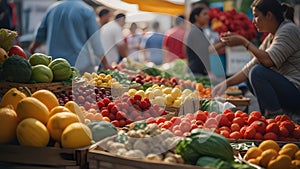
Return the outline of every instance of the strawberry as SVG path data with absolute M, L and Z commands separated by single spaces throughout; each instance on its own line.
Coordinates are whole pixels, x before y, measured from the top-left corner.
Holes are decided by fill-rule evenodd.
M 144 110 L 148 108 L 148 103 L 145 101 L 141 101 L 140 104 L 141 109 Z
M 142 101 L 144 101 L 149 105 L 147 106 L 151 106 L 151 103 L 149 99 L 150 98 L 146 98 Z
M 116 127 L 120 127 L 119 121 L 115 120 L 111 121 L 111 123 Z
M 98 108 L 100 109 L 105 106 L 105 102 L 104 104 L 103 100 L 99 101 L 97 103 Z
M 111 109 L 110 111 L 112 114 L 116 114 L 118 111 L 118 109 L 116 105 L 114 105 Z
M 126 125 L 126 121 L 123 119 L 119 121 L 119 125 L 120 127 L 124 127 Z
M 133 105 L 135 101 L 133 98 L 129 98 L 127 101 L 127 102 L 129 105 Z
M 112 120 L 115 120 L 115 115 L 111 113 L 109 114 L 109 118 L 112 122 Z
M 126 115 L 124 112 L 120 111 L 119 110 L 116 114 L 116 120 L 118 120 L 125 119 Z
M 126 124 L 130 124 L 134 121 L 133 120 L 129 119 L 126 119 Z
M 102 110 L 101 113 L 103 117 L 109 117 L 110 114 L 108 110 L 106 109 L 107 110 Z
M 109 98 L 106 97 L 102 100 L 106 107 L 110 102 L 111 102 Z
M 134 98 L 135 101 L 141 101 L 142 97 L 141 95 L 135 94 L 133 98 Z
M 116 105 L 112 102 L 108 104 L 107 107 L 107 108 L 110 112 L 112 110 L 110 109 Z

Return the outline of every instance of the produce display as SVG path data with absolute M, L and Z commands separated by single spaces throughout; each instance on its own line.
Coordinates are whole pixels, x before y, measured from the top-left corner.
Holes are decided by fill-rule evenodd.
M 255 146 L 248 149 L 244 157 L 244 159 L 248 161 L 250 163 L 255 164 L 268 169 L 280 169 L 284 168 L 289 169 L 295 169 L 300 167 L 300 151 L 298 145 L 297 145 L 293 143 L 288 143 L 284 145 L 281 148 L 275 141 L 271 140 L 267 140 L 260 143 L 257 147 Z
M 0 146 L 12 145 L 42 148 L 47 151 L 48 147 L 72 150 L 96 148 L 100 152 L 105 152 L 119 158 L 134 159 L 159 163 L 223 169 L 236 168 L 251 169 L 260 166 L 270 169 L 277 168 L 299 168 L 300 163 L 298 142 L 300 138 L 300 126 L 291 120 L 288 115 L 279 115 L 272 119 L 266 119 L 259 111 L 253 111 L 249 114 L 240 110 L 220 109 L 220 102 L 211 98 L 212 88 L 209 77 L 196 77 L 183 73 L 186 65 L 183 61 L 175 61 L 164 67 L 155 66 L 149 67 L 133 62 L 122 63 L 116 66 L 114 70 L 103 70 L 91 73 L 86 72 L 80 75 L 78 70 L 70 65 L 67 60 L 60 58 L 55 59 L 42 53 L 37 53 L 27 56 L 22 47 L 12 44 L 18 33 L 4 29 L 0 29 L 0 83 L 37 84 L 46 84 L 50 86 L 54 83 L 58 82 L 72 87 L 56 91 L 45 88 L 31 91 L 29 86 L 11 87 L 1 96 L 0 107 Z M 221 12 L 213 9 L 210 14 L 212 18 L 213 28 L 221 33 L 229 30 L 245 36 L 249 39 L 253 39 L 254 32 L 252 27 L 242 14 L 237 14 L 236 11 Z M 250 147 L 242 159 L 236 156 L 232 142 L 259 142 L 259 145 Z M 238 88 L 228 88 L 222 97 L 226 102 L 230 99 L 241 100 L 246 99 Z M 229 22 L 234 16 L 235 22 Z M 246 35 L 243 29 L 249 30 Z
M 257 31 L 254 25 L 250 19 L 243 13 L 239 13 L 234 9 L 227 11 L 224 12 L 217 8 L 211 8 L 209 14 L 212 24 L 212 29 L 217 32 L 221 34 L 226 32 L 228 31 L 233 32 L 239 34 L 243 36 L 249 40 L 253 40 L 255 39 L 257 35 Z

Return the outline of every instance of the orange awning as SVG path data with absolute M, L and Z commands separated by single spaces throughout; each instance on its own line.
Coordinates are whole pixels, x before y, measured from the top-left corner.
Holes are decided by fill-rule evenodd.
M 174 15 L 184 14 L 185 12 L 185 8 L 184 4 L 177 4 L 163 0 L 121 0 L 123 1 L 132 4 L 137 4 L 139 9 L 139 10 L 143 11 L 160 13 Z

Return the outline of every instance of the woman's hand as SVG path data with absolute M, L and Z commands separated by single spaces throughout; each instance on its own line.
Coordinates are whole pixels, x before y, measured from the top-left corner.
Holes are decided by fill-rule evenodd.
M 230 46 L 244 45 L 249 42 L 248 41 L 248 40 L 242 36 L 240 35 L 229 32 L 225 32 L 227 33 L 224 33 L 220 35 L 220 39 L 225 45 Z
M 212 96 L 213 98 L 217 96 L 221 96 L 226 91 L 227 87 L 226 80 L 222 82 L 215 86 L 212 91 Z

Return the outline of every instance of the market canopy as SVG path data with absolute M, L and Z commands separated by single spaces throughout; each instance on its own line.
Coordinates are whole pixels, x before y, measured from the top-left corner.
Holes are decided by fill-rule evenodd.
M 104 5 L 114 9 L 123 10 L 129 12 L 136 12 L 140 11 L 151 12 L 166 14 L 173 15 L 185 14 L 188 10 L 189 4 L 192 2 L 197 1 L 199 0 L 94 0 L 101 3 Z
M 123 1 L 132 4 L 137 4 L 139 9 L 139 10 L 143 11 L 161 13 L 173 15 L 184 14 L 185 12 L 185 8 L 184 4 L 178 4 L 164 0 L 121 0 Z

